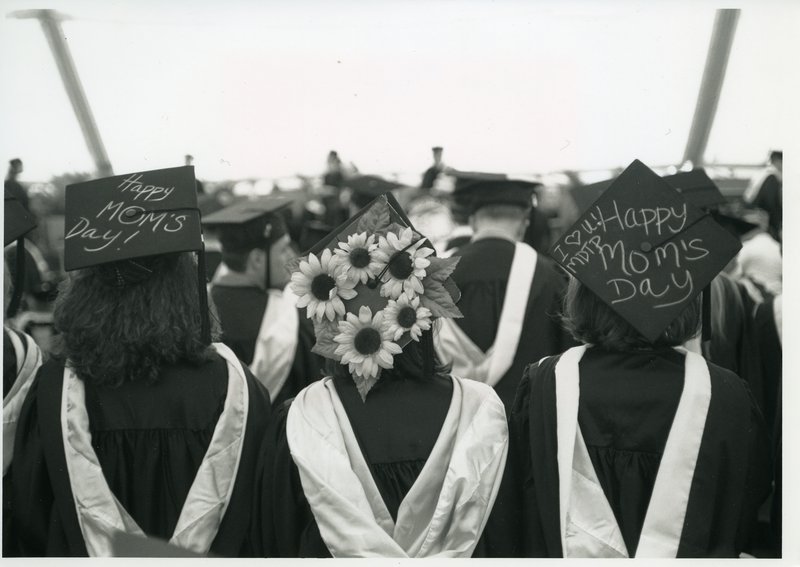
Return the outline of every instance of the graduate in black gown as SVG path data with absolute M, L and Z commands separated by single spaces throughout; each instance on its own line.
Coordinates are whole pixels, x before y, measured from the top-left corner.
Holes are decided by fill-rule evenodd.
M 311 322 L 295 307 L 296 298 L 285 288 L 289 280 L 289 274 L 284 265 L 296 255 L 282 214 L 291 202 L 283 198 L 268 197 L 241 201 L 203 218 L 203 225 L 216 232 L 222 251 L 222 264 L 212 279 L 210 293 L 221 323 L 222 339 L 251 370 L 269 392 L 274 405 L 292 397 L 309 383 L 321 377 L 322 359 L 310 351 L 315 341 Z
M 453 365 L 453 373 L 461 377 L 475 379 L 493 386 L 508 410 L 512 404 L 519 379 L 525 366 L 545 356 L 558 353 L 574 344 L 560 326 L 559 313 L 567 278 L 555 268 L 552 260 L 521 241 L 528 223 L 534 189 L 538 184 L 507 179 L 504 175 L 462 173 L 457 176 L 454 197 L 468 213 L 473 230 L 471 242 L 460 247 L 454 255 L 461 259 L 452 276 L 463 295 L 459 306 L 464 318 L 444 321 L 437 343 L 437 349 L 442 360 Z
M 483 384 L 450 376 L 434 355 L 431 332 L 437 318 L 456 316 L 458 292 L 448 277 L 456 260 L 435 258 L 431 244 L 408 226 L 407 218 L 391 196 L 379 197 L 340 232 L 320 243 L 299 263 L 293 276 L 293 288 L 315 323 L 319 350 L 328 358 L 329 376 L 303 390 L 295 399 L 276 409 L 276 415 L 265 440 L 258 476 L 256 522 L 253 539 L 259 541 L 265 557 L 469 557 L 473 555 L 513 555 L 513 521 L 506 524 L 496 508 L 503 496 L 502 481 L 507 450 L 507 426 L 503 405 L 492 389 Z
M 59 339 L 52 357 L 40 368 L 21 412 L 14 451 L 12 502 L 15 534 L 23 556 L 109 556 L 115 554 L 114 537 L 117 532 L 162 539 L 194 553 L 236 557 L 253 553 L 248 530 L 251 508 L 250 498 L 257 450 L 271 414 L 267 393 L 225 344 L 210 342 L 212 334 L 207 313 L 203 272 L 188 249 L 203 253 L 192 168 L 174 168 L 71 185 L 66 192 L 66 234 L 88 231 L 84 219 L 95 219 L 93 235 L 105 234 L 121 244 L 100 249 L 92 237 L 66 239 L 65 266 L 72 273 L 58 295 L 54 316 Z M 161 189 L 161 199 L 149 203 L 142 193 Z M 149 228 L 139 233 L 134 218 Z
M 741 244 L 700 210 L 690 206 L 679 194 L 642 163 L 635 161 L 553 247 L 554 257 L 573 274 L 565 303 L 565 320 L 573 334 L 583 345 L 530 365 L 523 376 L 511 417 L 512 453 L 516 455 L 524 511 L 525 555 L 547 557 L 736 557 L 745 549 L 758 508 L 769 490 L 770 463 L 763 419 L 746 383 L 736 375 L 679 346 L 699 332 L 702 310 L 700 292 L 738 250 Z
M 31 336 L 7 325 L 4 320 L 3 331 L 3 557 L 17 555 L 17 543 L 13 535 L 11 508 L 11 475 L 9 471 L 12 463 L 15 435 L 20 412 L 27 393 L 42 362 L 42 355 L 40 349 Z M 35 219 L 7 189 L 4 201 L 4 246 L 8 247 L 16 245 L 19 252 L 24 248 L 23 238 L 36 226 Z M 22 294 L 22 281 L 25 270 L 18 270 L 12 279 L 9 263 L 6 260 L 4 274 L 4 313 L 9 317 L 13 317 Z

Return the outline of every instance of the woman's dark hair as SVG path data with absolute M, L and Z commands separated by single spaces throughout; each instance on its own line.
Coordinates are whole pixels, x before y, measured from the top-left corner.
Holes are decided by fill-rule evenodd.
M 158 380 L 162 366 L 180 361 L 197 364 L 213 359 L 213 349 L 202 341 L 196 265 L 190 252 L 150 257 L 135 261 L 137 266 L 145 266 L 149 274 L 146 278 L 125 279 L 130 268 L 123 262 L 80 270 L 65 280 L 56 301 L 54 313 L 55 340 L 54 357 L 74 370 L 79 378 L 98 386 L 115 387 L 132 380 L 153 383 Z M 212 317 L 212 335 L 218 336 L 219 332 Z
M 687 305 L 686 309 L 675 319 L 670 324 L 655 341 L 650 342 L 587 287 L 575 278 L 571 278 L 564 300 L 564 313 L 561 321 L 575 339 L 583 343 L 596 345 L 613 351 L 628 351 L 646 348 L 654 348 L 679 346 L 698 334 L 700 329 L 701 315 L 700 295 Z
M 432 329 L 423 332 L 419 342 L 412 341 L 405 346 L 402 353 L 394 357 L 394 366 L 390 369 L 382 369 L 381 378 L 376 385 L 377 388 L 383 379 L 407 379 L 418 380 L 429 379 L 434 376 L 445 377 L 449 375 L 450 366 L 442 363 L 438 357 L 433 346 L 433 327 L 438 326 L 435 320 Z M 325 359 L 325 370 L 328 375 L 339 377 L 349 377 L 350 373 L 347 366 L 331 359 Z M 426 373 L 426 358 L 429 369 Z

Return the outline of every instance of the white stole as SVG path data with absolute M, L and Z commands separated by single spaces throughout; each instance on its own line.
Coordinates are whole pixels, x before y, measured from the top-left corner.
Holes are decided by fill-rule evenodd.
M 254 375 L 269 391 L 271 402 L 275 400 L 289 376 L 297 349 L 299 320 L 295 295 L 287 286 L 285 290 L 269 290 L 267 304 L 255 346 L 254 357 L 250 367 Z
M 226 399 L 207 451 L 185 501 L 172 537 L 168 543 L 202 554 L 207 553 L 216 535 L 232 494 L 241 456 L 249 407 L 249 395 L 245 375 L 240 363 L 231 350 L 221 343 L 214 343 L 214 348 L 227 361 L 228 383 Z M 69 368 L 65 368 L 61 404 L 61 423 L 67 468 L 78 520 L 88 553 L 92 557 L 113 555 L 112 543 L 114 534 L 120 531 L 135 535 L 146 535 L 120 503 L 109 488 L 92 445 L 88 414 L 86 409 L 84 384 Z
M 561 357 L 555 368 L 556 392 L 560 520 L 563 557 L 628 557 L 628 552 L 611 507 L 606 498 L 590 459 L 578 422 L 579 384 L 579 362 L 587 346 L 570 348 Z M 636 557 L 677 557 L 693 477 L 711 396 L 710 377 L 706 361 L 700 356 L 682 349 L 677 349 L 685 355 L 684 386 L 673 423 L 669 433 L 640 536 Z
M 3 401 L 3 475 L 5 475 L 12 461 L 16 429 L 22 406 L 38 370 L 42 363 L 41 351 L 33 338 L 24 333 L 20 333 L 22 338 L 11 329 L 6 329 L 7 333 L 14 349 L 17 367 L 16 377 L 14 383 Z
M 506 288 L 504 301 L 494 343 L 485 353 L 475 344 L 453 319 L 442 318 L 440 330 L 436 336 L 437 352 L 444 362 L 451 363 L 453 375 L 483 382 L 494 387 L 510 368 L 515 358 L 526 313 L 527 305 L 537 262 L 537 252 L 525 243 L 517 241 Z
M 331 379 L 326 378 L 307 387 L 294 399 L 287 417 L 286 434 L 292 457 L 297 466 L 305 495 L 316 520 L 321 535 L 333 557 L 470 557 L 486 524 L 500 485 L 508 451 L 508 432 L 503 404 L 493 390 L 482 384 L 454 378 L 452 400 L 442 429 L 430 455 L 419 476 L 401 503 L 394 523 L 381 497 Z

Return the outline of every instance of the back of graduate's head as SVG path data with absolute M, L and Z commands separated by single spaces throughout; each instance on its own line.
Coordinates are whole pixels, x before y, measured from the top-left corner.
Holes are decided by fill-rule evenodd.
M 562 320 L 564 326 L 577 341 L 615 351 L 629 351 L 650 348 L 672 347 L 682 345 L 699 333 L 701 320 L 701 296 L 699 295 L 674 319 L 654 341 L 648 340 L 604 301 L 576 278 L 571 277 L 565 296 Z
M 498 203 L 494 203 L 483 206 L 475 211 L 470 217 L 470 223 L 475 233 L 479 234 L 484 231 L 489 230 L 501 231 L 516 240 L 521 240 L 529 224 L 530 207 L 525 208 L 517 205 Z
M 55 304 L 54 326 L 57 333 L 53 354 L 59 361 L 68 362 L 80 378 L 97 385 L 116 386 L 128 381 L 156 382 L 163 365 L 182 360 L 197 363 L 210 359 L 212 351 L 202 340 L 198 293 L 197 268 L 193 253 L 185 252 L 119 261 L 74 271 L 63 281 Z M 212 336 L 218 336 L 218 328 L 212 323 Z

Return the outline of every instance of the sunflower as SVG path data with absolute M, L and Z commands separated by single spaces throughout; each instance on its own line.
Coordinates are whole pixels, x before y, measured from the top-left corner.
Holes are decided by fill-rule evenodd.
M 329 249 L 325 249 L 319 258 L 314 254 L 309 254 L 307 260 L 301 261 L 298 270 L 292 274 L 291 289 L 298 296 L 297 307 L 302 308 L 307 307 L 307 317 L 320 321 L 325 317 L 332 322 L 337 314 L 342 317 L 346 314 L 343 300 L 351 299 L 357 295 L 354 289 L 355 283 L 348 280 L 347 276 L 342 270 L 337 259 Z
M 412 243 L 413 233 L 410 227 L 401 232 L 399 237 L 392 232 L 388 232 L 386 237 L 380 236 L 378 249 L 375 254 L 378 260 L 386 264 L 386 274 L 388 278 L 384 281 L 380 291 L 382 296 L 397 300 L 403 292 L 411 296 L 424 293 L 424 289 L 421 282 L 426 274 L 426 269 L 431 264 L 427 257 L 434 253 L 434 249 L 420 246 L 424 242 L 422 238 L 416 242 Z
M 346 242 L 339 242 L 338 247 L 334 252 L 349 280 L 355 283 L 366 284 L 368 280 L 377 276 L 383 266 L 376 258 L 374 252 L 378 247 L 374 233 L 368 237 L 366 231 L 348 236 Z
M 420 307 L 420 300 L 419 296 L 411 298 L 403 292 L 397 300 L 389 300 L 388 304 L 383 311 L 386 326 L 390 336 L 396 341 L 406 332 L 410 333 L 412 340 L 419 341 L 422 331 L 430 329 L 432 312 L 425 307 Z
M 378 311 L 373 318 L 370 307 L 361 306 L 357 317 L 352 313 L 347 313 L 346 320 L 338 321 L 339 333 L 334 338 L 334 342 L 339 343 L 334 353 L 341 356 L 341 364 L 348 364 L 349 370 L 352 374 L 365 378 L 376 378 L 381 368 L 391 368 L 393 364 L 393 356 L 402 352 L 401 347 L 391 340 L 391 337 L 383 322 L 383 311 Z

